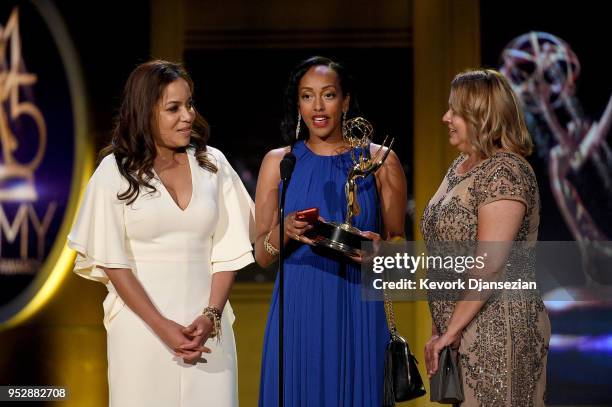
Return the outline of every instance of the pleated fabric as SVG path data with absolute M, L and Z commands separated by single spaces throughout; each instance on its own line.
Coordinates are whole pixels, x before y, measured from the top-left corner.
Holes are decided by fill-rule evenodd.
M 322 250 L 292 241 L 285 264 L 284 373 L 284 406 L 351 407 L 380 407 L 382 398 L 384 354 L 389 335 L 382 302 L 363 301 L 361 297 L 361 278 L 359 265 L 338 256 L 330 256 Z M 320 156 L 313 153 L 301 140 L 293 148 L 297 159 L 295 169 L 287 191 L 286 213 L 317 206 L 322 217 L 329 221 L 343 222 L 346 210 L 344 187 L 352 162 L 350 153 L 331 156 Z M 278 345 L 279 341 L 278 320 L 278 276 L 272 297 L 265 335 L 261 376 L 259 406 L 264 407 L 278 406 Z M 353 221 L 353 225 L 364 231 L 368 230 L 378 232 L 380 228 L 378 195 L 374 175 L 358 183 L 358 197 L 361 213 Z

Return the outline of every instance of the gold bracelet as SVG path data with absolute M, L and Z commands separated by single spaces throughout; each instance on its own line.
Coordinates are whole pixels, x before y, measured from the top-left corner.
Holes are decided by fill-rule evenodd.
M 269 240 L 272 232 L 272 228 L 267 234 L 264 240 L 264 248 L 269 254 L 273 256 L 277 256 L 279 254 L 279 250 L 272 245 Z
M 213 324 L 213 328 L 212 332 L 210 336 L 212 339 L 216 337 L 218 341 L 220 341 L 221 333 L 221 311 L 214 307 L 209 306 L 204 309 L 202 314 L 211 320 L 212 324 Z

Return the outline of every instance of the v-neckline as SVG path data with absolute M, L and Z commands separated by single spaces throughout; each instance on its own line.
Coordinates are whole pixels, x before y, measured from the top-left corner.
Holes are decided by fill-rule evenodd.
M 188 202 L 185 208 L 181 208 L 179 204 L 173 197 L 166 187 L 158 173 L 153 168 L 153 171 L 159 183 L 168 196 L 174 207 L 178 209 L 182 213 L 186 212 L 189 209 L 194 198 L 194 190 L 195 184 L 193 176 L 193 170 L 191 160 L 191 156 L 187 150 L 188 167 L 190 174 L 191 190 L 191 194 Z

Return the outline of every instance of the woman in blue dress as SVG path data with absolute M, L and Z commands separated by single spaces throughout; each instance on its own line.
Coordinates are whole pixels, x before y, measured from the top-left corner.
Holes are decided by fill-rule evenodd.
M 344 185 L 352 163 L 350 150 L 342 135 L 342 121 L 356 115 L 357 105 L 351 82 L 342 65 L 323 57 L 312 57 L 300 63 L 291 74 L 285 94 L 285 115 L 282 125 L 284 135 L 289 146 L 269 151 L 261 164 L 256 195 L 256 223 L 258 236 L 255 247 L 256 261 L 264 268 L 277 261 L 279 244 L 285 245 L 287 256 L 285 263 L 284 372 L 284 406 L 351 407 L 380 407 L 382 403 L 384 355 L 389 336 L 382 302 L 362 301 L 361 294 L 359 259 L 330 255 L 318 248 L 303 234 L 313 226 L 295 219 L 295 211 L 317 206 L 324 220 L 342 222 L 346 212 Z M 358 183 L 359 215 L 353 218 L 353 224 L 371 238 L 376 239 L 403 236 L 406 204 L 406 182 L 402 167 L 393 151 L 376 174 Z M 264 341 L 259 403 L 261 407 L 278 406 L 278 306 L 278 278 L 273 292 Z M 280 243 L 277 206 L 280 179 L 279 162 L 290 149 L 297 159 L 286 197 L 284 241 Z M 375 153 L 380 147 L 372 143 L 369 154 Z

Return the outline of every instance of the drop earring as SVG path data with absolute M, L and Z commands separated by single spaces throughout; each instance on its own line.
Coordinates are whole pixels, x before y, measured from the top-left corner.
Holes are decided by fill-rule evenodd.
M 346 138 L 347 128 L 346 130 L 347 116 L 347 111 L 344 111 L 342 116 L 341 131 L 342 134 L 344 138 Z
M 300 129 L 301 123 L 301 115 L 299 111 L 298 110 L 297 124 L 296 128 L 295 139 L 298 140 L 299 138 Z

